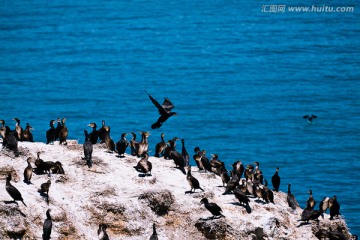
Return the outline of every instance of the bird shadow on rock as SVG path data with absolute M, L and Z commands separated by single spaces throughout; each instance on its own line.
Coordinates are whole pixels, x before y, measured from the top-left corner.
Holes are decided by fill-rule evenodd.
M 29 181 L 24 180 L 22 181 L 28 185 L 33 185 L 33 183 Z
M 257 199 L 255 200 L 254 201 L 254 202 L 263 204 L 267 204 L 265 203 L 267 202 Z
M 251 213 L 252 211 L 250 205 L 247 205 L 241 204 L 238 202 L 230 202 L 232 203 L 228 203 L 236 206 L 240 206 L 244 208 L 246 208 L 244 209 L 248 212 L 246 213 Z
M 199 218 L 199 220 L 203 221 L 207 221 L 217 219 L 224 217 L 226 216 L 221 215 L 217 217 L 216 216 L 212 216 L 207 218 Z
M 312 223 L 308 222 L 303 222 L 301 223 L 297 226 L 295 227 L 300 227 L 305 225 L 309 225 Z M 300 221 L 302 220 L 297 220 Z
M 147 176 L 152 176 L 152 174 L 151 173 L 147 174 L 148 173 L 143 173 L 141 174 L 142 173 L 138 174 L 138 177 L 142 177 L 143 178 Z
M 125 156 L 121 155 L 116 155 L 117 158 L 125 158 Z

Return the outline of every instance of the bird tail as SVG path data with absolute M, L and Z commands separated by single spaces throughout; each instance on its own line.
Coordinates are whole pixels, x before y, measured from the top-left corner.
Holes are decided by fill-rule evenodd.
M 27 207 L 27 206 L 22 199 L 22 203 Z

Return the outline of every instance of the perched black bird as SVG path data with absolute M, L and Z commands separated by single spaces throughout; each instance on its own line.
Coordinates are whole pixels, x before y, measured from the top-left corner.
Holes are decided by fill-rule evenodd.
M 18 157 L 20 154 L 18 148 L 18 141 L 15 136 L 15 134 L 13 134 L 8 126 L 6 126 L 0 128 L 0 133 L 3 139 L 3 147 L 8 149 L 14 152 L 15 157 Z
M 216 203 L 210 203 L 207 198 L 203 198 L 202 200 L 201 198 L 200 204 L 204 204 L 205 208 L 209 211 L 210 211 L 213 216 L 212 217 L 212 218 L 220 216 L 218 217 L 225 217 L 222 213 L 221 214 L 222 210 Z
M 12 177 L 9 173 L 6 179 L 6 190 L 11 197 L 12 197 L 15 203 L 17 202 L 15 201 L 20 201 L 26 206 L 27 206 L 24 202 L 21 193 L 10 183 Z
M 157 232 L 156 231 L 156 226 L 154 222 L 153 225 L 153 232 L 149 239 L 150 240 L 158 240 Z
M 134 168 L 139 172 L 143 173 L 143 176 L 150 175 L 151 177 L 152 163 L 149 161 L 148 160 L 149 156 L 147 152 L 144 152 L 142 156 L 142 157 Z
M 91 123 L 86 126 L 88 126 L 92 128 L 93 129 L 91 133 L 89 135 L 89 139 L 92 144 L 96 144 L 98 140 L 99 136 L 99 133 L 97 129 L 96 130 L 97 126 L 96 123 Z
M 181 139 L 182 145 L 182 150 L 181 155 L 182 155 L 184 160 L 185 166 L 189 166 L 190 164 L 189 154 L 188 153 L 185 147 L 185 140 L 183 139 Z
M 106 126 L 104 128 L 106 132 L 104 140 L 106 144 L 107 148 L 110 152 L 114 152 L 115 150 L 115 144 L 113 140 L 110 136 L 110 127 Z
M 314 208 L 316 204 L 315 198 L 314 200 L 312 193 L 312 190 L 309 190 L 308 193 L 309 193 L 309 197 L 307 201 L 307 207 L 308 205 L 310 209 L 314 209 Z
M 45 183 L 43 183 L 42 182 L 40 191 L 43 193 L 47 192 L 46 193 L 48 197 L 50 187 L 51 185 L 51 180 L 49 180 Z
M 145 91 L 148 95 L 153 104 L 157 107 L 159 112 L 160 116 L 156 122 L 151 125 L 152 130 L 153 129 L 160 128 L 165 121 L 172 116 L 178 114 L 175 112 L 171 112 L 171 111 L 174 107 L 174 106 L 170 100 L 168 99 L 170 98 L 165 98 L 165 99 L 162 105 L 160 105 L 158 101 L 153 98 L 150 94 Z
M 54 126 L 55 122 L 55 120 L 51 120 L 49 124 L 50 125 L 50 129 L 47 130 L 46 133 L 47 144 L 53 144 L 54 140 L 55 142 L 56 136 L 56 130 Z
M 16 118 L 14 118 L 12 119 L 16 121 L 15 131 L 14 134 L 15 138 L 19 141 L 21 141 L 22 133 L 23 133 L 23 129 L 20 125 L 20 119 Z
M 68 145 L 67 144 L 67 140 L 66 142 L 68 135 L 68 129 L 66 125 L 65 126 L 66 118 L 62 118 L 61 123 L 62 124 L 59 134 L 59 138 L 60 144 Z
M 220 174 L 222 181 L 224 187 L 225 185 L 226 184 L 230 181 L 230 177 L 227 170 L 226 170 L 224 162 L 221 162 L 222 165 Z
M 264 180 L 265 184 L 263 187 L 263 191 L 267 192 L 266 193 L 267 202 L 275 203 L 274 202 L 274 195 L 272 191 L 268 186 L 268 182 L 266 179 Z
M 167 145 L 164 139 L 165 134 L 163 133 L 161 133 L 161 140 L 160 142 L 156 144 L 155 149 L 155 155 L 153 156 L 157 157 L 161 157 L 162 156 L 165 149 Z
M 31 177 L 32 177 L 32 173 L 31 158 L 29 158 L 31 157 L 27 158 L 27 162 L 28 164 L 26 168 L 24 170 L 24 182 L 29 183 L 30 183 Z
M 138 150 L 138 146 L 139 142 L 136 141 L 136 133 L 134 132 L 130 133 L 132 134 L 132 138 L 129 145 L 130 145 L 131 153 L 132 156 L 137 156 Z
M 145 152 L 148 152 L 148 145 L 149 147 L 148 141 L 148 137 L 151 135 L 149 134 L 151 133 L 142 131 L 140 132 L 142 137 L 142 138 L 138 145 L 137 146 L 137 155 L 138 157 L 143 156 L 141 155 Z
M 337 197 L 335 196 L 332 197 L 334 198 L 329 199 L 330 218 L 330 220 L 333 220 L 335 216 L 341 215 L 340 214 L 340 205 L 337 200 Z
M 313 118 L 314 119 L 318 117 L 312 114 L 311 115 L 307 115 L 303 116 L 303 118 L 308 120 L 309 123 L 312 123 Z
M 105 142 L 105 138 L 108 133 L 110 136 L 110 127 L 105 125 L 105 120 L 102 120 L 102 126 L 98 131 L 98 136 L 100 140 L 100 143 L 104 143 Z M 104 128 L 107 127 L 108 127 L 108 129 Z
M 122 133 L 120 139 L 116 144 L 116 150 L 120 158 L 125 157 L 124 155 L 129 144 L 129 141 L 125 138 L 127 134 L 128 133 Z
M 42 239 L 45 240 L 49 240 L 51 236 L 52 226 L 52 219 L 50 213 L 51 210 L 49 208 L 46 212 L 46 220 L 44 222 L 43 226 L 43 230 Z
M 324 217 L 323 212 L 320 210 L 313 210 L 309 203 L 307 203 L 307 206 L 303 211 L 301 215 L 301 221 L 305 221 L 307 224 L 309 221 L 310 220 L 314 220 L 318 221 L 318 219 L 321 215 L 323 219 Z
M 29 122 L 28 124 L 27 122 L 26 127 L 24 131 L 22 131 L 21 140 L 22 141 L 34 142 L 33 138 L 33 134 L 31 132 L 32 128 L 33 130 L 32 126 L 30 126 Z
M 60 118 L 57 118 L 57 125 L 55 129 L 55 140 L 59 139 L 59 135 L 62 128 L 62 126 Z
M 98 231 L 98 236 L 99 240 L 109 240 L 109 237 L 106 231 L 107 227 L 107 225 L 105 224 L 99 224 L 99 227 L 97 233 Z
M 192 193 L 194 189 L 194 193 L 196 189 L 200 189 L 200 190 L 204 191 L 200 186 L 200 184 L 198 180 L 194 177 L 192 176 L 191 171 L 191 166 L 188 166 L 187 168 L 188 172 L 187 170 L 187 176 L 186 178 L 191 188 L 190 191 L 186 191 L 185 193 Z
M 85 137 L 85 141 L 83 145 L 84 154 L 84 158 L 86 161 L 86 163 L 89 169 L 90 168 L 92 167 L 92 158 L 93 146 L 90 140 L 89 139 L 89 135 L 87 131 L 88 130 L 84 130 Z
M 65 174 L 65 172 L 62 166 L 62 163 L 58 161 L 57 161 L 53 164 L 55 165 L 51 168 L 51 172 L 55 174 Z
M 233 191 L 235 196 L 238 199 L 240 204 L 247 206 L 249 206 L 249 203 L 250 201 L 248 197 L 243 191 L 238 188 L 237 188 Z
M 277 192 L 279 191 L 279 190 L 281 179 L 278 173 L 279 172 L 279 168 L 277 166 L 276 171 L 272 177 L 271 182 L 272 180 L 273 190 Z
M 299 205 L 294 196 L 291 192 L 291 184 L 288 184 L 288 189 L 287 200 L 289 207 L 291 207 L 294 211 L 298 206 L 299 208 Z

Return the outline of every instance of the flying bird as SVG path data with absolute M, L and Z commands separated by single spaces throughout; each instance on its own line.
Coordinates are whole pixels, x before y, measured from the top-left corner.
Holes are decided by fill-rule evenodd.
M 308 120 L 309 123 L 312 123 L 313 118 L 314 119 L 318 117 L 312 114 L 311 115 L 307 115 L 303 116 L 303 118 Z
M 160 128 L 165 121 L 172 116 L 178 114 L 175 112 L 171 112 L 171 111 L 174 107 L 174 106 L 170 100 L 168 99 L 170 98 L 165 98 L 161 106 L 158 101 L 153 98 L 147 91 L 145 91 L 148 95 L 153 104 L 157 107 L 159 112 L 160 116 L 156 122 L 151 125 L 152 130 L 153 129 Z

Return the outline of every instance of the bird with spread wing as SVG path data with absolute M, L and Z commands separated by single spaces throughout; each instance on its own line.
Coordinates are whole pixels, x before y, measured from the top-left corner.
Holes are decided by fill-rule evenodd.
M 156 122 L 151 125 L 152 130 L 153 129 L 160 128 L 165 121 L 172 116 L 178 114 L 175 112 L 171 112 L 171 111 L 174 107 L 174 106 L 170 100 L 168 99 L 170 98 L 165 98 L 161 106 L 158 101 L 153 98 L 147 91 L 145 91 L 148 95 L 153 104 L 157 107 L 159 112 L 160 116 Z

